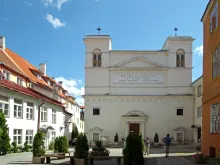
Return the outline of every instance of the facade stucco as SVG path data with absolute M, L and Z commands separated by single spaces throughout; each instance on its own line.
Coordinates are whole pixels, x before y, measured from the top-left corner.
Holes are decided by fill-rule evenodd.
M 190 37 L 168 37 L 162 50 L 155 51 L 121 50 L 111 50 L 111 40 L 110 36 L 85 36 L 84 41 L 86 46 L 85 75 L 85 132 L 88 136 L 89 142 L 93 141 L 93 133 L 99 133 L 99 138 L 112 143 L 116 132 L 119 134 L 120 140 L 126 137 L 129 131 L 130 123 L 139 123 L 140 134 L 153 138 L 156 131 L 161 138 L 169 132 L 176 142 L 178 133 L 183 133 L 183 140 L 192 140 L 194 131 L 190 128 L 193 123 L 194 102 L 193 97 L 194 91 L 192 85 L 192 43 L 194 39 Z M 182 48 L 185 52 L 185 67 L 176 67 L 176 51 Z M 93 67 L 93 49 L 100 49 L 102 53 L 101 56 L 101 67 Z M 94 115 L 92 109 L 100 109 L 100 115 Z M 177 117 L 177 109 L 183 109 L 183 115 Z M 137 117 L 125 116 L 130 112 L 134 112 Z M 135 113 L 140 113 L 144 116 L 139 116 Z M 179 130 L 174 131 L 177 127 Z

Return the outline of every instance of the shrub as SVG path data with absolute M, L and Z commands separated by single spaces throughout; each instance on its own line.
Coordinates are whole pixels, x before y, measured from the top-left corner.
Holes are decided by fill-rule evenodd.
M 71 137 L 72 141 L 73 139 L 78 137 L 78 134 L 79 136 L 77 125 L 76 127 L 74 123 L 72 126 L 72 133 Z
M 54 150 L 55 141 L 53 139 L 49 144 L 48 148 L 50 149 L 48 150 Z
M 132 134 L 131 133 L 127 136 L 126 141 L 126 145 L 124 149 L 123 148 L 124 161 L 124 165 L 144 165 L 143 148 L 143 142 L 142 137 L 143 136 L 139 135 Z
M 1 109 L 0 112 L 0 126 L 1 130 L 0 133 L 1 131 L 0 136 L 0 154 L 4 154 L 3 155 L 7 154 L 10 150 L 11 146 L 10 145 L 10 139 L 8 133 L 8 127 L 6 123 L 7 122 L 4 114 Z
M 45 135 L 41 132 L 39 132 L 35 134 L 33 144 L 33 157 L 40 157 L 44 155 L 45 153 L 44 138 Z
M 114 137 L 114 142 L 117 143 L 118 141 L 118 135 L 116 131 L 116 135 Z
M 27 141 L 24 143 L 24 146 L 23 151 L 25 152 L 29 152 L 30 150 L 30 148 Z
M 159 142 L 159 138 L 157 133 L 155 133 L 154 139 L 154 143 L 158 143 Z
M 12 142 L 11 145 L 13 146 L 12 149 L 13 152 L 16 153 L 18 152 L 18 147 L 16 142 Z
M 109 156 L 110 151 L 107 149 L 102 145 L 102 141 L 96 141 L 95 144 L 96 146 L 92 148 L 92 151 L 88 153 L 95 156 Z
M 58 152 L 61 153 L 67 153 L 68 151 L 68 141 L 66 137 L 67 136 L 60 136 L 58 139 Z
M 54 147 L 54 151 L 55 153 L 58 152 L 58 149 L 59 137 L 57 137 L 55 138 Z
M 76 144 L 74 156 L 79 159 L 84 159 L 88 157 L 88 153 L 89 149 L 87 136 L 85 134 L 81 133 L 80 133 L 77 138 L 77 142 Z

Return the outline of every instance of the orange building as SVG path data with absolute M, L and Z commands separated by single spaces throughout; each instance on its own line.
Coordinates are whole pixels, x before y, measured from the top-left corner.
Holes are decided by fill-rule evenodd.
M 204 52 L 203 59 L 203 93 L 202 100 L 203 104 L 202 123 L 202 153 L 208 156 L 213 157 L 220 157 L 220 8 L 220 0 L 210 0 L 206 8 L 201 20 L 203 23 L 203 31 L 204 39 L 203 43 L 204 49 L 203 54 Z

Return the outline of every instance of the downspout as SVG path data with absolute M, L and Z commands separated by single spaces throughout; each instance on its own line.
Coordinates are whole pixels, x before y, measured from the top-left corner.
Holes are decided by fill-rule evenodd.
M 40 109 L 41 107 L 45 102 L 43 99 L 42 102 L 38 107 L 38 121 L 37 128 L 37 132 L 40 132 L 40 111 L 41 113 Z

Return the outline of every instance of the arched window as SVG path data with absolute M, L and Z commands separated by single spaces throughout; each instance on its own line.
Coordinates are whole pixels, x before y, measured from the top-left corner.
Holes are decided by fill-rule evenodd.
M 101 59 L 102 53 L 100 49 L 95 49 L 93 52 L 93 67 L 101 67 L 102 57 Z
M 178 49 L 176 52 L 176 67 L 185 67 L 185 51 L 182 49 Z

